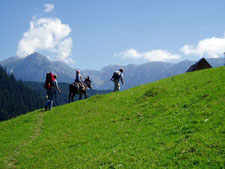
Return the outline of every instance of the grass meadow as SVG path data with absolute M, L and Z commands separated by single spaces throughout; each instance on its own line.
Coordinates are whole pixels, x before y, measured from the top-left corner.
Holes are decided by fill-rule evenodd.
M 98 169 L 131 168 L 131 169 L 160 168 L 208 168 L 212 169 L 221 168 L 225 168 L 225 66 L 216 68 L 187 73 L 172 77 L 119 92 L 93 96 L 85 100 L 80 101 L 53 108 L 53 110 L 45 112 L 43 109 L 32 112 L 4 122 L 0 122 L 0 168 L 33 168 L 61 168 L 74 169 L 72 168 Z

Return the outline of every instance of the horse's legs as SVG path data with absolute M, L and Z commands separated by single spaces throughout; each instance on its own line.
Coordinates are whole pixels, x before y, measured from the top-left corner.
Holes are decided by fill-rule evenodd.
M 79 99 L 80 100 L 81 100 L 82 94 L 80 94 Z
M 85 95 L 85 99 L 87 99 L 87 92 L 85 92 L 84 95 Z

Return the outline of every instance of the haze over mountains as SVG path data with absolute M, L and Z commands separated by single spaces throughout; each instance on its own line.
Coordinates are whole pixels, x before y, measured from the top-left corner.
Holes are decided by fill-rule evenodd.
M 122 66 L 125 70 L 124 75 L 125 85 L 120 89 L 127 89 L 139 85 L 169 77 L 178 74 L 185 73 L 190 66 L 196 62 L 193 61 L 186 60 L 178 63 L 156 62 L 149 62 L 144 64 L 138 65 L 131 64 L 126 66 L 118 65 L 110 65 L 105 67 L 98 71 L 94 70 L 81 70 L 82 76 L 90 76 L 93 83 L 94 89 L 113 89 L 113 84 L 110 80 L 113 71 L 117 70 Z M 7 72 L 14 74 L 17 79 L 21 79 L 23 81 L 29 81 L 44 82 L 45 78 L 46 72 L 53 72 L 58 74 L 58 82 L 65 82 L 69 83 L 73 82 L 75 75 L 75 70 L 66 64 L 62 62 L 58 61 L 51 61 L 46 57 L 36 52 L 24 58 L 12 57 L 6 60 L 0 62 L 1 66 L 6 67 Z M 213 67 L 224 66 L 224 58 L 212 58 L 207 60 Z

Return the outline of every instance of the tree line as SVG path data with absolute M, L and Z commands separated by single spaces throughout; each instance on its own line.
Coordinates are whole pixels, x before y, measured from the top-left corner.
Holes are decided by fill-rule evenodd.
M 17 81 L 14 76 L 13 74 L 7 74 L 6 70 L 1 66 L 0 67 L 0 121 L 7 120 L 9 119 L 34 110 L 36 109 L 43 108 L 45 100 L 44 99 L 41 95 L 32 89 L 31 89 L 25 85 L 23 83 L 21 80 Z

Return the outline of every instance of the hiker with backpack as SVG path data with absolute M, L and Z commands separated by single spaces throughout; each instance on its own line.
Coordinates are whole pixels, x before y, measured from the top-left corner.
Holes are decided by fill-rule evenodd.
M 47 101 L 45 105 L 45 108 L 46 112 L 49 107 L 49 111 L 50 110 L 52 109 L 54 96 L 56 97 L 56 89 L 60 95 L 61 91 L 60 88 L 59 90 L 57 79 L 56 81 L 57 75 L 50 72 L 51 73 L 47 73 L 46 76 L 45 87 L 47 91 L 47 97 L 46 95 Z
M 125 69 L 121 68 L 119 70 L 114 72 L 111 79 L 114 83 L 114 92 L 119 91 L 120 90 L 120 86 L 119 82 L 121 79 L 122 86 L 124 84 L 123 75 L 124 70 Z

